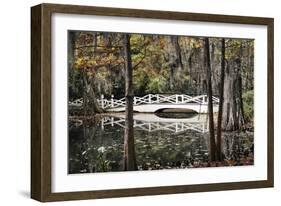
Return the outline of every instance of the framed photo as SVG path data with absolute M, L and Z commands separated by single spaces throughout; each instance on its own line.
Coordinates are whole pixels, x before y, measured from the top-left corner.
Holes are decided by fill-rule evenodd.
M 42 202 L 51 201 L 179 193 L 273 187 L 274 172 L 273 165 L 274 144 L 273 139 L 273 33 L 273 19 L 269 18 L 142 10 L 66 5 L 42 4 L 31 8 L 31 71 L 32 75 L 31 90 L 32 125 L 31 130 L 31 197 Z

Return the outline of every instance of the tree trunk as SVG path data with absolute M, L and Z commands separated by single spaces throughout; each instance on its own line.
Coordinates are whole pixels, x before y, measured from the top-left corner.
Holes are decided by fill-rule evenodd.
M 238 109 L 237 107 L 238 114 L 236 115 L 238 115 L 237 119 L 238 117 L 239 126 L 245 123 L 244 116 L 243 100 L 242 97 L 242 79 L 241 74 L 242 76 L 243 59 L 243 41 L 241 41 L 240 50 L 240 61 L 237 62 L 239 62 L 237 72 L 237 94 L 237 103 Z
M 83 82 L 82 80 L 83 86 L 83 110 L 84 116 L 87 116 L 88 110 L 88 105 L 87 90 L 87 85 L 86 87 L 87 78 L 85 73 L 87 72 L 83 69 L 82 71 L 81 69 L 82 74 Z
M 192 86 L 193 80 L 192 81 L 193 77 L 192 79 L 193 75 L 192 73 L 193 71 L 192 65 L 192 61 L 193 53 L 191 53 L 188 59 L 189 74 L 189 87 L 192 88 L 193 84 Z
M 177 36 L 172 36 L 171 39 L 172 37 L 172 42 L 174 45 L 176 53 L 176 64 L 179 72 L 180 70 L 180 72 L 183 71 L 183 66 L 184 68 L 182 58 L 180 45 L 179 44 L 179 40 Z
M 169 36 L 171 37 L 167 37 L 167 43 L 165 49 L 165 61 L 168 63 L 169 67 L 169 88 L 171 91 L 174 90 L 175 86 L 179 85 L 183 85 L 182 84 L 183 79 L 181 78 L 182 72 L 184 68 L 181 53 L 181 49 L 178 41 L 178 37 L 176 36 Z
M 220 161 L 222 161 L 221 135 L 222 114 L 223 110 L 224 94 L 223 96 L 224 90 L 224 76 L 225 70 L 224 72 L 225 64 L 225 40 L 223 37 L 221 44 L 221 67 L 220 80 L 219 97 L 220 101 L 219 104 L 219 108 L 217 124 L 217 135 L 216 139 L 217 153 L 217 159 Z
M 75 45 L 76 33 L 71 31 L 69 31 L 68 34 L 68 70 L 71 71 L 69 70 L 73 69 L 73 65 L 75 60 Z
M 94 113 L 102 113 L 103 111 L 102 107 L 101 109 L 100 107 L 97 100 L 95 89 L 94 78 L 92 75 L 88 75 L 87 72 L 87 68 L 83 69 L 83 80 L 84 90 L 83 99 L 84 115 L 90 115 L 92 116 L 96 114 Z M 96 34 L 94 31 L 93 36 L 93 55 L 96 55 L 96 47 L 97 43 Z
M 172 90 L 174 89 L 174 67 L 172 66 L 170 66 L 169 75 L 169 89 Z
M 133 122 L 133 101 L 134 97 L 133 92 L 132 78 L 133 80 L 132 73 L 133 73 L 132 68 L 131 55 L 130 38 L 129 34 L 125 34 L 124 37 L 124 42 L 125 64 L 125 97 L 126 101 L 125 122 L 124 144 L 124 170 L 127 171 L 137 170 L 136 160 L 135 153 L 134 137 Z
M 226 131 L 234 131 L 240 128 L 244 122 L 243 109 L 242 95 L 241 76 L 241 56 L 237 59 L 233 60 L 233 59 L 228 61 L 225 71 L 224 92 L 224 99 L 223 108 L 226 108 L 223 110 L 222 119 L 222 129 Z
M 212 79 L 210 59 L 209 38 L 205 38 L 205 63 L 207 76 L 207 80 L 208 102 L 208 106 L 209 124 L 209 130 L 210 140 L 210 144 L 209 149 L 210 147 L 210 153 L 209 155 L 210 161 L 215 161 L 216 159 L 216 147 L 214 129 L 213 108 L 212 91 Z
M 78 93 L 76 89 L 76 82 L 79 81 L 79 78 L 77 78 L 76 71 L 74 68 L 75 60 L 75 52 L 76 36 L 77 36 L 75 32 L 69 31 L 68 34 L 68 63 L 67 61 L 68 67 L 68 93 L 69 101 L 72 101 L 76 99 L 77 98 L 76 94 Z
M 103 111 L 103 110 L 99 105 L 95 94 L 94 85 L 94 79 L 92 76 L 88 76 L 84 70 L 83 74 L 84 84 L 85 85 L 84 92 L 85 92 L 84 96 L 85 98 L 83 104 L 84 102 L 84 111 L 86 115 L 90 115 L 92 116 L 96 114 L 94 113 L 102 113 Z
M 236 103 L 234 95 L 235 85 L 235 80 L 233 68 L 230 67 L 231 62 L 228 62 L 228 63 L 225 70 L 224 92 L 224 98 L 223 107 L 226 109 L 223 111 L 222 120 L 223 118 L 222 125 L 222 129 L 226 131 L 233 131 L 237 129 L 238 129 L 238 127 L 237 122 L 235 117 L 236 115 Z
M 198 78 L 197 79 L 198 84 L 197 89 L 198 87 L 197 95 L 202 95 L 207 93 L 208 92 L 207 85 L 206 65 L 206 57 L 205 52 L 206 52 L 204 47 L 202 48 L 200 48 L 198 58 L 197 58 L 199 62 L 198 61 L 199 67 L 197 72 Z

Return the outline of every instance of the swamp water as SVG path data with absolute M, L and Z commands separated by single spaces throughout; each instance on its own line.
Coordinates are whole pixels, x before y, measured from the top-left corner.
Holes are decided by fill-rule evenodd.
M 164 113 L 154 114 L 134 113 L 134 143 L 133 147 L 136 158 L 137 170 L 146 170 L 169 169 L 183 168 L 206 167 L 212 166 L 208 161 L 208 148 L 209 140 L 207 115 L 175 113 Z M 69 174 L 101 172 L 123 171 L 124 139 L 125 118 L 124 113 L 117 113 L 113 114 L 98 115 L 94 118 L 89 120 L 75 119 L 69 121 L 69 139 L 68 170 Z M 254 145 L 253 132 L 233 132 L 229 133 L 223 133 L 222 142 L 222 148 L 224 156 L 224 164 L 219 166 L 253 165 Z

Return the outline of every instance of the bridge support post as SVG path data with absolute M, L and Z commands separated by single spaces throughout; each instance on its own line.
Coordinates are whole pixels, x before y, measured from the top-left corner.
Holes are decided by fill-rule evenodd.
M 177 127 L 175 127 L 176 131 L 177 134 L 178 130 L 178 123 L 177 121 L 175 126 Z
M 111 95 L 111 107 L 114 107 L 114 95 Z
M 151 94 L 148 95 L 148 100 L 151 105 Z
M 104 130 L 104 118 L 102 118 L 101 123 L 101 129 Z
M 149 130 L 150 133 L 151 131 L 151 123 L 149 121 L 148 125 L 149 124 L 148 126 Z
M 111 117 L 111 125 L 113 128 L 114 124 L 114 117 Z

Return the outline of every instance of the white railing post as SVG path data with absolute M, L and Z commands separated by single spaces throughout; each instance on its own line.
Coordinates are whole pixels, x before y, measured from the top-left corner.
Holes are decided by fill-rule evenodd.
M 101 94 L 101 106 L 103 110 L 104 108 L 104 96 L 105 95 Z
M 159 94 L 156 94 L 156 102 L 159 103 L 160 103 Z
M 114 95 L 111 95 L 111 106 L 109 107 L 114 107 Z
M 148 97 L 149 104 L 151 104 L 151 94 L 149 94 Z
M 176 104 L 178 104 L 178 95 L 176 93 Z
M 137 103 L 137 99 L 135 95 L 134 97 L 134 105 L 138 104 Z

